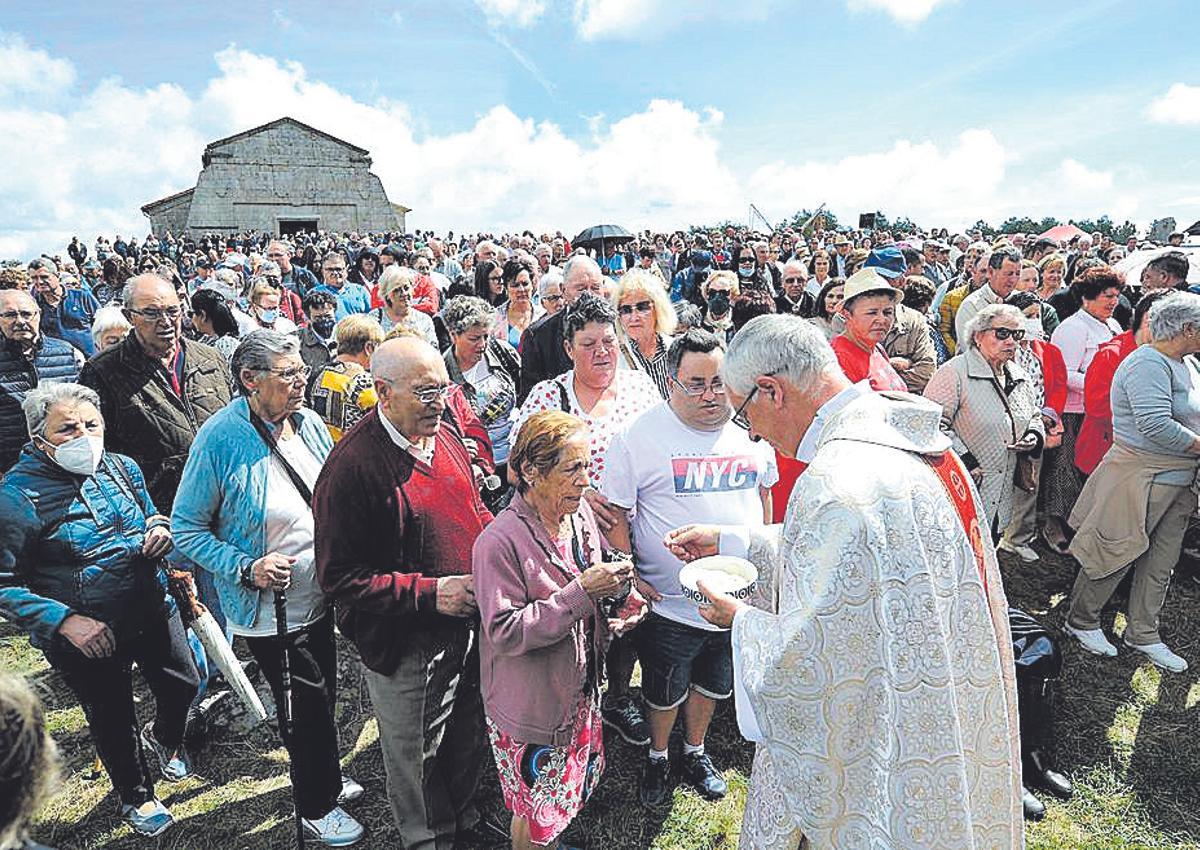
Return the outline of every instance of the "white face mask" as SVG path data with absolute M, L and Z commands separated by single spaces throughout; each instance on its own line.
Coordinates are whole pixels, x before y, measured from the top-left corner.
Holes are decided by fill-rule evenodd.
M 1042 339 L 1044 335 L 1044 329 L 1040 318 L 1030 317 L 1024 317 L 1024 327 L 1026 334 L 1026 339 Z
M 79 475 L 90 476 L 94 474 L 99 465 L 104 449 L 103 436 L 84 435 L 67 441 L 55 447 L 52 459 L 61 467 L 67 471 Z

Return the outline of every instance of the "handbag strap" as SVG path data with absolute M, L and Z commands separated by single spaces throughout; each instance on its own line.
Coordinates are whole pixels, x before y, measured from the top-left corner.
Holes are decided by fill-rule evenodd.
M 251 424 L 267 446 L 272 456 L 279 461 L 286 475 L 304 500 L 311 508 L 313 495 L 311 490 L 300 475 L 279 450 L 276 441 L 263 421 L 254 411 L 250 409 L 249 416 Z

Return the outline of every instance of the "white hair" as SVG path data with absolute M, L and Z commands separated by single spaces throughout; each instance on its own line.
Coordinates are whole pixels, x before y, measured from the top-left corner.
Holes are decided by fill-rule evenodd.
M 92 404 L 99 412 L 101 404 L 98 394 L 87 386 L 66 382 L 42 383 L 28 392 L 22 404 L 22 409 L 26 419 L 29 436 L 45 436 L 45 425 L 51 408 L 58 404 L 73 406 L 86 402 Z
M 1189 330 L 1200 331 L 1200 295 L 1188 292 L 1180 292 L 1162 298 L 1155 302 L 1149 312 L 1149 329 L 1153 341 L 1165 341 L 1179 336 Z
M 735 335 L 729 346 L 721 371 L 726 385 L 739 395 L 748 394 L 759 376 L 773 375 L 786 379 L 801 392 L 806 392 L 823 377 L 842 373 L 832 349 L 822 333 L 814 325 L 799 317 L 788 315 L 762 315 L 751 320 Z
M 121 308 L 111 304 L 100 308 L 96 312 L 90 329 L 93 340 L 98 347 L 104 334 L 112 330 L 128 331 L 132 327 Z
M 963 349 L 975 344 L 975 338 L 977 334 L 994 326 L 998 318 L 1007 318 L 1012 320 L 1020 327 L 1025 317 L 1018 308 L 1010 304 L 1000 303 L 986 305 L 973 317 L 968 321 L 964 329 L 963 338 L 959 342 L 959 347 Z
M 556 284 L 561 288 L 563 281 L 563 273 L 553 267 L 543 274 L 539 279 L 537 292 L 539 297 L 545 295 L 551 285 Z
M 581 271 L 590 270 L 594 269 L 597 274 L 601 273 L 599 265 L 593 258 L 584 254 L 574 254 L 563 264 L 563 284 L 575 274 L 577 269 Z

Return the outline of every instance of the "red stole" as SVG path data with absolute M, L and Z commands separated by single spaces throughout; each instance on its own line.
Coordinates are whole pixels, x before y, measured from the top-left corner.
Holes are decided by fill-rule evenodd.
M 983 539 L 978 515 L 968 482 L 969 476 L 955 452 L 947 450 L 937 457 L 922 455 L 922 458 L 937 476 L 956 509 L 961 525 L 966 532 L 973 552 L 986 597 L 988 593 L 988 584 L 985 567 Z

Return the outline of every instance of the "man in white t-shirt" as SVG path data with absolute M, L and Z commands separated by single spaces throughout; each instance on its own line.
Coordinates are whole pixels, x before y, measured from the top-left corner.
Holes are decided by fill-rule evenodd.
M 682 595 L 678 578 L 682 563 L 663 544 L 665 533 L 687 523 L 739 522 L 758 526 L 771 516 L 770 489 L 778 477 L 774 453 L 764 444 L 753 443 L 746 432 L 730 421 L 731 412 L 719 373 L 725 352 L 719 337 L 696 328 L 675 339 L 668 353 L 669 399 L 641 414 L 613 438 L 607 454 L 601 492 L 622 515 L 608 537 L 614 546 L 634 553 L 640 591 L 652 602 L 652 612 L 633 634 L 642 667 L 642 691 L 651 733 L 650 749 L 639 792 L 644 805 L 659 806 L 670 798 L 668 740 L 681 705 L 684 717 L 683 778 L 707 799 L 720 799 L 728 790 L 704 749 L 704 738 L 717 701 L 730 697 L 734 685 L 729 631 L 715 628 L 700 616 L 695 604 Z

